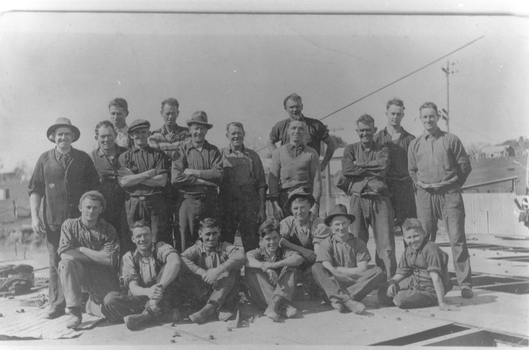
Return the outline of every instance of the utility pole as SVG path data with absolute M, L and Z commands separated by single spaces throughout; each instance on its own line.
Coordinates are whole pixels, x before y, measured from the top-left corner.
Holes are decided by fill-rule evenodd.
M 447 128 L 447 132 L 451 131 L 450 130 L 449 125 L 450 114 L 449 101 L 449 78 L 450 74 L 453 74 L 457 72 L 453 68 L 455 64 L 453 61 L 450 65 L 449 59 L 447 59 L 447 61 L 446 68 L 442 67 L 441 70 L 446 74 L 447 82 L 447 110 L 445 111 L 443 108 L 442 112 L 447 112 L 445 114 L 441 113 L 441 116 L 446 120 Z

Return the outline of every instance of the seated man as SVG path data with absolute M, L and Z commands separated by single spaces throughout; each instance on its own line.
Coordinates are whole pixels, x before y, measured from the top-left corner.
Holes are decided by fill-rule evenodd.
M 206 322 L 210 316 L 219 311 L 218 320 L 226 321 L 233 316 L 235 308 L 238 304 L 239 297 L 238 278 L 240 274 L 240 268 L 245 264 L 245 256 L 243 250 L 231 244 L 224 242 L 219 242 L 220 230 L 220 223 L 215 218 L 206 218 L 200 221 L 199 230 L 200 240 L 182 254 L 182 259 L 190 271 L 182 277 L 186 280 L 186 288 L 184 292 L 194 302 L 195 306 L 203 306 L 201 310 L 190 315 L 190 320 L 198 324 Z
M 331 227 L 332 235 L 321 242 L 316 261 L 312 268 L 312 272 L 316 281 L 325 292 L 333 307 L 339 312 L 344 312 L 345 307 L 356 314 L 361 314 L 366 307 L 360 301 L 373 290 L 386 281 L 386 275 L 381 268 L 375 267 L 367 270 L 367 264 L 371 259 L 365 243 L 351 234 L 348 229 L 355 219 L 353 215 L 348 214 L 345 206 L 340 204 L 334 207 L 325 219 L 325 224 Z
M 293 250 L 299 253 L 305 259 L 299 268 L 300 272 L 299 276 L 300 282 L 304 284 L 305 291 L 309 293 L 311 297 L 316 297 L 319 290 L 318 286 L 314 282 L 309 269 L 316 259 L 317 252 L 320 242 L 331 235 L 331 231 L 324 223 L 322 219 L 312 213 L 310 210 L 315 201 L 313 196 L 302 188 L 298 188 L 290 193 L 287 201 L 284 206 L 284 211 L 290 215 L 281 221 L 280 226 L 280 233 L 282 238 L 280 242 L 281 247 Z
M 246 253 L 247 260 L 246 263 L 245 276 L 251 292 L 252 298 L 256 304 L 266 304 L 266 308 L 265 315 L 276 322 L 279 320 L 278 309 L 284 305 L 286 306 L 286 316 L 289 318 L 295 316 L 298 310 L 290 304 L 295 290 L 295 276 L 296 266 L 303 264 L 303 257 L 297 252 L 279 247 L 279 242 L 281 238 L 279 234 L 279 223 L 274 219 L 268 219 L 259 227 L 260 247 Z
M 421 223 L 418 219 L 406 219 L 402 227 L 404 238 L 408 246 L 402 256 L 396 274 L 388 282 L 387 295 L 384 295 L 385 288 L 379 289 L 379 299 L 386 304 L 394 304 L 403 309 L 420 308 L 438 305 L 441 310 L 447 311 L 451 310 L 458 311 L 457 306 L 447 304 L 444 297 L 446 293 L 452 289 L 447 267 L 449 256 L 444 252 L 433 242 L 427 239 Z
M 153 243 L 154 238 L 150 226 L 147 222 L 141 220 L 135 222 L 131 228 L 132 240 L 136 246 L 136 250 L 127 252 L 123 257 L 122 270 L 122 275 L 125 287 L 129 289 L 131 295 L 126 295 L 116 292 L 109 293 L 105 298 L 104 310 L 109 320 L 116 323 L 125 322 L 128 329 L 133 330 L 154 321 L 169 322 L 175 322 L 179 320 L 179 314 L 176 304 L 175 296 L 177 287 L 176 278 L 181 268 L 181 259 L 173 247 L 163 242 Z
M 82 292 L 87 291 L 90 295 L 87 305 L 87 309 L 91 309 L 90 304 L 102 305 L 104 298 L 110 291 L 120 291 L 117 269 L 119 256 L 119 247 L 117 235 L 115 229 L 103 219 L 99 217 L 106 207 L 106 202 L 102 194 L 96 191 L 88 191 L 81 196 L 79 206 L 81 217 L 77 219 L 68 219 L 62 224 L 59 246 L 57 251 L 61 259 L 59 263 L 59 273 L 67 306 L 71 316 L 66 324 L 67 328 L 77 328 L 82 322 Z

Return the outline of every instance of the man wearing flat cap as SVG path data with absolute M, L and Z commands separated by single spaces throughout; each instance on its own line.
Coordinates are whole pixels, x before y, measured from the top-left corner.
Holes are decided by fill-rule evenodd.
M 368 269 L 367 264 L 371 259 L 366 243 L 349 232 L 349 227 L 355 220 L 354 215 L 348 214 L 345 205 L 337 204 L 325 219 L 325 224 L 331 228 L 332 235 L 321 242 L 315 263 L 312 267 L 312 272 L 315 280 L 325 292 L 333 307 L 339 312 L 344 312 L 348 310 L 356 314 L 360 314 L 364 311 L 365 307 L 361 300 L 380 285 L 386 281 L 386 274 L 378 267 Z
M 181 253 L 192 246 L 198 238 L 198 222 L 204 215 L 214 218 L 218 218 L 218 205 L 217 201 L 219 184 L 223 173 L 221 153 L 217 147 L 209 143 L 205 138 L 208 131 L 213 125 L 208 123 L 207 114 L 203 111 L 197 111 L 186 121 L 191 135 L 191 139 L 179 147 L 173 158 L 171 174 L 171 182 L 180 192 L 181 203 L 179 212 L 180 244 Z
M 78 140 L 81 132 L 66 118 L 58 118 L 56 122 L 47 129 L 47 137 L 51 142 L 56 143 L 56 147 L 40 156 L 29 184 L 29 190 L 32 226 L 35 233 L 46 234 L 46 238 L 50 261 L 49 278 L 49 309 L 46 314 L 45 318 L 57 318 L 65 313 L 65 300 L 58 271 L 59 255 L 57 251 L 59 245 L 61 226 L 66 219 L 80 217 L 80 212 L 78 206 L 82 194 L 86 192 L 97 188 L 99 181 L 99 177 L 89 155 L 72 147 L 72 143 Z M 40 213 L 41 201 L 44 206 L 43 211 L 44 215 L 41 220 Z
M 132 122 L 129 128 L 128 133 L 134 144 L 131 149 L 121 154 L 119 158 L 119 182 L 126 192 L 126 204 L 127 222 L 130 228 L 135 221 L 144 220 L 150 224 L 154 242 L 161 241 L 172 244 L 167 223 L 167 216 L 162 192 L 168 180 L 169 166 L 169 158 L 161 151 L 150 147 L 148 143 L 150 123 L 146 120 L 139 119 Z
M 83 290 L 88 292 L 90 296 L 87 302 L 87 310 L 100 310 L 93 313 L 101 316 L 105 313 L 104 308 L 104 298 L 108 293 L 121 291 L 118 278 L 119 242 L 115 228 L 99 216 L 106 209 L 106 201 L 102 194 L 96 191 L 89 191 L 82 195 L 79 203 L 80 217 L 75 219 L 67 219 L 62 225 L 60 242 L 58 252 L 62 258 L 59 264 L 59 271 L 67 306 L 69 310 L 70 317 L 66 324 L 67 328 L 77 328 L 82 322 L 82 294 Z

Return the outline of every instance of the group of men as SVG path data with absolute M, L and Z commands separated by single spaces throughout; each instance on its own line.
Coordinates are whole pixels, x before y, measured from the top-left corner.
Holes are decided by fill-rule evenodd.
M 372 290 L 393 279 L 397 271 L 395 252 L 394 225 L 403 225 L 404 219 L 418 217 L 428 238 L 434 242 L 439 218 L 443 220 L 451 243 L 455 269 L 463 297 L 472 297 L 471 272 L 464 230 L 464 210 L 460 189 L 472 169 L 465 151 L 458 137 L 439 130 L 437 106 L 429 102 L 420 106 L 420 117 L 426 132 L 416 139 L 401 127 L 405 105 L 397 98 L 387 103 L 388 126 L 377 134 L 373 118 L 363 114 L 356 122 L 360 142 L 346 146 L 337 185 L 351 197 L 349 213 L 345 207 L 335 207 L 324 220 L 319 217 L 319 204 L 322 192 L 321 171 L 328 166 L 336 146 L 325 125 L 304 115 L 301 97 L 294 93 L 284 99 L 284 108 L 289 117 L 273 126 L 268 144 L 272 156 L 267 183 L 261 157 L 244 145 L 245 130 L 241 122 L 230 122 L 225 129 L 229 145 L 220 150 L 205 139 L 212 126 L 205 111 L 197 111 L 186 121 L 187 127 L 178 126 L 179 102 L 172 97 L 161 102 L 162 128 L 152 131 L 148 120 L 138 119 L 127 125 L 128 103 L 120 97 L 109 102 L 110 120 L 96 124 L 95 135 L 99 147 L 89 155 L 72 147 L 81 132 L 66 118 L 60 118 L 47 130 L 47 138 L 57 145 L 39 158 L 29 185 L 32 226 L 35 232 L 46 234 L 50 261 L 49 318 L 60 317 L 67 307 L 71 316 L 67 327 L 76 328 L 82 323 L 82 305 L 90 312 L 135 329 L 152 320 L 180 320 L 178 305 L 188 302 L 201 309 L 188 316 L 193 322 L 202 323 L 215 313 L 222 320 L 230 319 L 238 305 L 240 268 L 246 266 L 246 278 L 253 300 L 265 304 L 267 316 L 277 322 L 280 314 L 291 317 L 298 313 L 291 303 L 295 286 L 294 275 L 303 279 L 312 294 L 322 289 L 335 310 L 361 313 L 365 307 L 359 301 Z M 376 249 L 376 269 L 366 269 L 370 257 L 366 247 L 369 225 L 373 231 Z M 241 237 L 243 250 L 233 245 L 237 231 Z M 266 198 L 271 202 L 273 214 L 267 219 Z M 321 142 L 326 144 L 324 156 L 320 164 Z M 89 300 L 82 300 L 83 292 L 89 292 Z M 41 201 L 43 205 L 43 219 L 40 214 Z

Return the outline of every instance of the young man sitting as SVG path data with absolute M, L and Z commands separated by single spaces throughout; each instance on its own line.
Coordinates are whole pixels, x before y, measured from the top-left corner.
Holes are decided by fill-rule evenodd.
M 253 301 L 257 304 L 261 305 L 264 303 L 267 307 L 264 314 L 275 322 L 279 321 L 278 309 L 286 307 L 285 315 L 289 318 L 295 316 L 298 310 L 290 304 L 295 290 L 295 276 L 296 266 L 303 264 L 303 257 L 297 252 L 279 247 L 279 242 L 281 238 L 279 234 L 279 224 L 277 220 L 273 219 L 268 219 L 259 227 L 260 247 L 246 253 L 247 260 L 246 263 L 245 276 L 250 289 Z
M 175 298 L 178 285 L 177 279 L 181 266 L 181 259 L 173 247 L 163 242 L 154 243 L 150 225 L 146 222 L 141 220 L 135 222 L 131 228 L 132 240 L 136 246 L 136 250 L 128 252 L 123 256 L 122 276 L 124 280 L 124 284 L 130 291 L 129 295 L 124 295 L 118 292 L 109 293 L 105 298 L 104 310 L 109 320 L 118 323 L 125 322 L 128 329 L 133 330 L 155 321 L 166 322 L 174 322 L 180 320 Z
M 366 307 L 360 301 L 373 290 L 386 281 L 386 274 L 379 266 L 367 270 L 367 264 L 371 259 L 365 243 L 352 235 L 349 231 L 349 227 L 356 218 L 352 215 L 348 214 L 345 206 L 340 204 L 334 207 L 325 219 L 325 224 L 331 227 L 332 236 L 321 242 L 315 263 L 312 267 L 312 272 L 315 280 L 325 292 L 333 307 L 340 312 L 345 312 L 345 307 L 356 314 L 361 314 Z
M 102 194 L 96 191 L 87 191 L 80 199 L 79 208 L 82 217 L 75 219 L 68 219 L 62 224 L 59 246 L 56 252 L 60 255 L 59 270 L 60 278 L 68 309 L 71 316 L 66 324 L 67 328 L 76 328 L 82 324 L 82 292 L 87 290 L 90 295 L 87 305 L 88 310 L 97 309 L 101 306 L 107 293 L 120 290 L 117 272 L 119 253 L 119 244 L 115 229 L 103 219 L 99 217 L 106 207 L 106 202 Z
M 386 304 L 394 304 L 400 308 L 406 309 L 426 307 L 438 305 L 441 310 L 448 311 L 458 311 L 457 306 L 447 304 L 444 297 L 452 288 L 447 269 L 448 254 L 444 252 L 433 242 L 427 239 L 421 223 L 418 219 L 406 219 L 402 226 L 404 239 L 408 246 L 402 256 L 396 274 L 388 281 L 387 294 L 385 288 L 379 289 L 379 299 Z
M 245 255 L 243 250 L 229 243 L 219 242 L 220 230 L 219 222 L 213 218 L 206 218 L 200 221 L 199 230 L 200 240 L 182 254 L 182 259 L 189 270 L 184 276 L 186 282 L 185 293 L 196 306 L 203 306 L 201 310 L 189 315 L 190 320 L 198 324 L 206 322 L 214 313 L 219 312 L 218 319 L 225 322 L 234 315 L 239 299 L 238 278 L 240 274 L 240 269 L 245 263 Z

